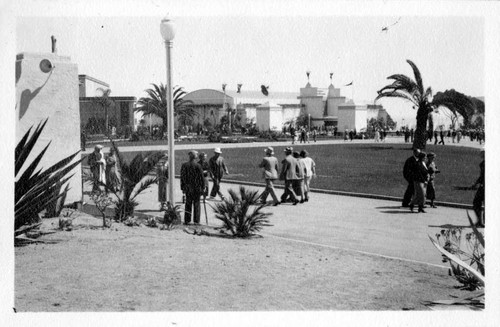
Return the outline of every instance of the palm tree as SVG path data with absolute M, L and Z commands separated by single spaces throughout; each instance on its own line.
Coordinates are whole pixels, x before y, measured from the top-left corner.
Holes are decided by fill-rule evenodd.
M 127 217 L 132 216 L 138 203 L 135 199 L 138 195 L 147 189 L 153 184 L 157 182 L 157 178 L 149 175 L 156 166 L 163 154 L 159 152 L 141 153 L 137 154 L 130 162 L 125 161 L 121 153 L 111 138 L 111 147 L 114 149 L 117 159 L 118 170 L 120 175 L 120 189 L 113 192 L 117 198 L 115 212 L 115 220 L 120 221 L 125 221 Z M 105 183 L 102 184 L 107 187 Z
M 163 120 L 163 124 L 162 133 L 166 128 L 166 124 L 168 120 L 167 101 L 167 91 L 166 86 L 161 83 L 159 85 L 152 83 L 153 88 L 151 88 L 144 91 L 149 95 L 146 97 L 141 97 L 138 101 L 135 110 L 137 112 L 142 112 L 143 115 L 153 114 L 159 117 Z M 196 113 L 191 106 L 193 103 L 192 101 L 183 99 L 186 93 L 182 87 L 176 86 L 173 89 L 174 116 L 178 117 L 179 121 L 186 123 L 191 121 L 196 114 Z
M 417 124 L 413 146 L 414 148 L 425 149 L 426 141 L 426 133 L 427 121 L 432 129 L 432 112 L 441 106 L 446 107 L 454 113 L 458 113 L 464 116 L 464 120 L 468 119 L 467 112 L 475 106 L 467 96 L 452 89 L 444 92 L 438 92 L 432 99 L 432 90 L 429 86 L 425 91 L 420 72 L 415 64 L 409 60 L 407 61 L 413 70 L 415 81 L 406 75 L 398 74 L 392 75 L 387 78 L 395 81 L 391 84 L 386 86 L 379 90 L 375 101 L 381 98 L 386 97 L 402 98 L 413 103 L 413 108 L 418 110 L 416 116 Z

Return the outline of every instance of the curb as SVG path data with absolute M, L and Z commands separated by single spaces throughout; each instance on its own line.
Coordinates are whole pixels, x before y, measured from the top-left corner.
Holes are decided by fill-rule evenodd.
M 402 198 L 391 196 L 373 194 L 359 193 L 343 191 L 330 190 L 311 188 L 311 192 L 333 195 L 337 195 L 355 197 L 384 200 L 401 202 Z M 435 201 L 435 204 L 439 206 L 455 208 L 464 209 L 473 209 L 472 205 L 456 203 L 448 202 Z M 231 180 L 223 180 L 222 183 L 237 184 L 244 185 L 261 187 L 265 187 L 264 183 L 249 182 L 245 181 Z M 282 185 L 274 185 L 275 188 L 283 189 L 285 187 Z M 176 176 L 176 178 L 180 178 L 180 176 Z

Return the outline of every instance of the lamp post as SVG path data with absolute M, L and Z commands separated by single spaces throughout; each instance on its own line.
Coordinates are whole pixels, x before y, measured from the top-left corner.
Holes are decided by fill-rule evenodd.
M 168 136 L 168 166 L 169 164 L 168 175 L 169 180 L 168 187 L 168 201 L 173 207 L 175 204 L 174 188 L 173 186 L 175 178 L 175 163 L 174 156 L 175 158 L 174 147 L 174 113 L 172 91 L 172 68 L 171 49 L 173 45 L 173 40 L 175 36 L 175 31 L 174 26 L 171 20 L 167 18 L 161 20 L 160 29 L 161 35 L 165 42 L 166 54 L 166 76 L 167 80 L 166 84 L 167 94 L 167 104 L 168 118 L 167 122 Z

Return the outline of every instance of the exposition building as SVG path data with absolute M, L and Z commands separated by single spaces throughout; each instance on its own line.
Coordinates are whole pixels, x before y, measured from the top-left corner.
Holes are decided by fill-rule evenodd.
M 184 99 L 192 101 L 194 109 L 198 114 L 194 119 L 194 125 L 203 124 L 208 119 L 214 124 L 219 122 L 222 117 L 231 115 L 231 120 L 240 115 L 242 122 L 253 122 L 261 130 L 282 130 L 283 126 L 295 120 L 302 115 L 308 116 L 312 127 L 324 128 L 329 127 L 336 127 L 338 131 L 353 130 L 361 131 L 367 127 L 367 122 L 372 118 L 381 118 L 387 121 L 387 113 L 382 105 L 372 104 L 357 104 L 341 95 L 340 89 L 331 84 L 325 89 L 314 87 L 308 82 L 305 87 L 300 89 L 300 93 L 290 92 L 274 92 L 270 91 L 268 97 L 259 91 L 222 91 L 210 89 L 200 89 L 186 94 Z

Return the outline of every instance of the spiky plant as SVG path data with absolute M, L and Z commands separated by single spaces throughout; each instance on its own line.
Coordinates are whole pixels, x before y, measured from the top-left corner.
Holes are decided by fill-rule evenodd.
M 111 146 L 114 148 L 117 159 L 117 164 L 121 182 L 121 189 L 113 192 L 117 198 L 115 210 L 115 219 L 118 221 L 122 221 L 133 215 L 135 208 L 139 203 L 134 199 L 141 193 L 157 182 L 157 177 L 147 176 L 155 167 L 163 155 L 161 152 L 149 152 L 144 155 L 141 153 L 137 154 L 130 162 L 125 161 L 118 148 L 111 139 Z
M 223 202 L 211 205 L 215 213 L 215 217 L 223 222 L 223 226 L 226 230 L 230 231 L 233 236 L 245 238 L 253 235 L 265 226 L 270 226 L 268 217 L 272 215 L 272 213 L 262 212 L 262 209 L 268 205 L 260 202 L 259 197 L 260 195 L 258 191 L 247 190 L 244 186 L 240 186 L 239 190 L 239 194 L 230 188 L 229 193 L 230 196 L 222 201 Z
M 416 123 L 417 121 L 413 146 L 420 149 L 425 149 L 426 141 L 426 132 L 427 122 L 429 122 L 429 129 L 433 129 L 432 124 L 432 112 L 441 106 L 446 107 L 455 114 L 460 113 L 466 122 L 468 118 L 468 112 L 474 112 L 475 105 L 467 96 L 452 89 L 444 92 L 438 92 L 432 99 L 432 89 L 429 87 L 425 90 L 420 72 L 417 66 L 410 60 L 406 60 L 412 68 L 414 74 L 415 80 L 405 75 L 399 74 L 392 75 L 386 78 L 394 80 L 392 84 L 388 85 L 377 91 L 378 95 L 375 99 L 375 101 L 381 98 L 386 97 L 398 98 L 410 101 L 413 105 L 413 108 L 417 110 Z
M 39 213 L 46 209 L 49 204 L 53 203 L 65 195 L 65 192 L 60 192 L 61 186 L 68 182 L 73 175 L 68 175 L 76 166 L 80 164 L 81 159 L 72 163 L 73 159 L 79 154 L 80 150 L 56 163 L 43 171 L 38 166 L 45 153 L 50 145 L 50 141 L 45 147 L 23 171 L 23 168 L 28 164 L 27 160 L 39 138 L 49 118 L 39 124 L 31 134 L 33 125 L 24 135 L 15 148 L 15 227 L 14 225 L 15 232 L 24 226 L 23 230 L 26 230 L 26 225 L 33 225 L 40 222 Z
M 441 252 L 444 257 L 444 262 L 449 262 L 451 271 L 457 280 L 464 285 L 464 289 L 474 290 L 485 286 L 485 270 L 484 263 L 485 257 L 484 252 L 485 242 L 483 234 L 477 229 L 468 212 L 467 215 L 473 232 L 466 235 L 470 253 L 468 253 L 460 249 L 460 241 L 461 235 L 456 236 L 454 241 L 447 238 L 443 247 L 439 242 L 440 234 L 436 235 L 437 240 L 429 237 L 434 246 Z M 446 234 L 443 230 L 441 235 Z M 458 231 L 452 231 L 454 234 Z

